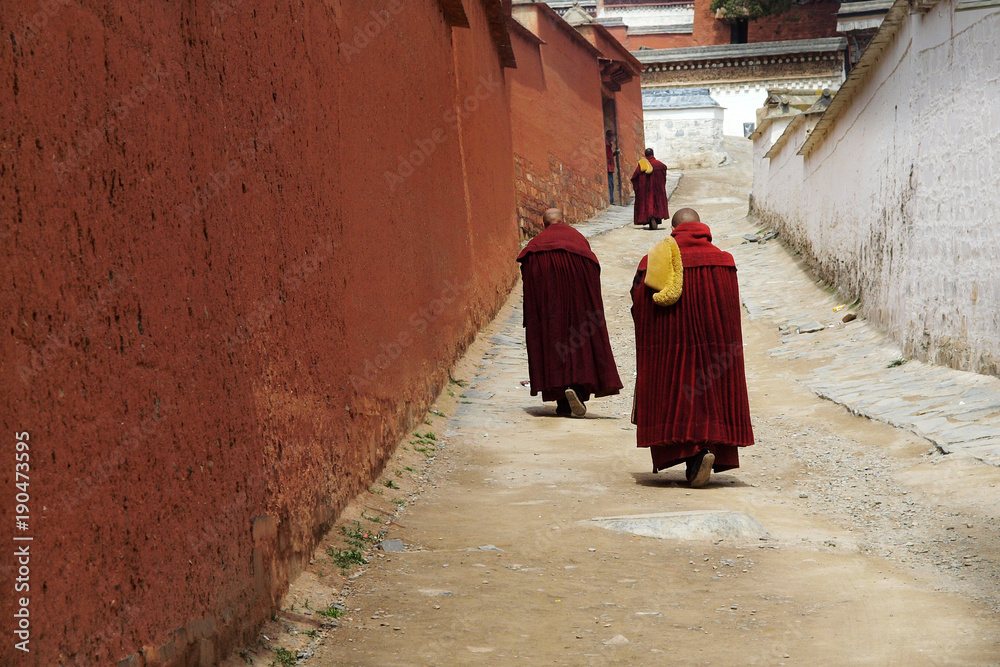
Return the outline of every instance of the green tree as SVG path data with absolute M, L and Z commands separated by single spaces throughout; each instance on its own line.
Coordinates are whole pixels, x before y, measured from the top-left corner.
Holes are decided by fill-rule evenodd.
M 709 8 L 718 14 L 721 19 L 729 22 L 752 21 L 764 17 L 781 14 L 791 8 L 793 0 L 713 0 Z

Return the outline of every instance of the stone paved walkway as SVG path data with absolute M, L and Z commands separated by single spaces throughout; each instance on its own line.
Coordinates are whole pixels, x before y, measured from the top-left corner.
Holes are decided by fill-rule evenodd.
M 782 345 L 770 351 L 773 357 L 829 361 L 812 371 L 806 385 L 820 396 L 847 407 L 851 412 L 910 431 L 931 441 L 943 454 L 964 453 L 995 466 L 1000 466 L 1000 379 L 909 360 L 900 365 L 904 358 L 900 349 L 886 335 L 861 317 L 845 325 L 841 320 L 850 309 L 833 311 L 840 304 L 836 295 L 820 288 L 781 244 L 775 239 L 764 244 L 744 242 L 729 248 L 741 268 L 741 294 L 751 319 L 771 319 L 783 330 Z M 816 321 L 825 327 L 814 333 L 798 333 L 800 327 Z M 754 280 L 742 279 L 751 274 Z

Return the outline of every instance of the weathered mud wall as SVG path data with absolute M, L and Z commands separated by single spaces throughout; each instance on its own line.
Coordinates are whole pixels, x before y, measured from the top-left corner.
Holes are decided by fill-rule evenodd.
M 613 60 L 631 56 L 610 36 L 602 35 L 596 44 L 567 24 L 546 6 L 521 6 L 515 8 L 515 17 L 525 26 L 512 31 L 512 42 L 518 65 L 516 70 L 508 70 L 518 214 L 523 236 L 531 236 L 541 230 L 541 216 L 545 209 L 555 206 L 563 209 L 569 223 L 587 220 L 609 205 L 605 129 L 615 129 L 614 119 L 617 115 L 618 145 L 622 152 L 623 191 L 626 202 L 631 194 L 629 163 L 636 150 L 641 151 L 643 136 L 641 91 L 638 74 L 618 90 L 611 90 L 602 85 L 602 59 Z M 616 202 L 619 197 L 616 174 Z
M 555 206 L 563 209 L 569 223 L 587 220 L 608 205 L 608 190 L 605 152 L 600 70 L 594 50 L 579 34 L 574 38 L 570 27 L 562 28 L 543 11 L 528 10 L 538 22 L 530 28 L 544 44 L 529 41 L 521 34 L 515 32 L 513 41 L 518 68 L 509 72 L 516 182 L 518 193 L 518 213 L 523 233 L 528 237 L 540 230 L 540 217 L 544 209 Z
M 57 0 L 39 3 L 17 0 L 0 4 L 0 317 L 0 417 L 9 467 L 0 494 L 13 500 L 14 432 L 30 432 L 30 518 L 20 536 L 31 536 L 29 655 L 12 648 L 14 561 L 2 557 L 3 664 L 79 665 L 210 663 L 254 633 L 337 511 L 375 475 L 397 440 L 447 380 L 447 369 L 513 283 L 517 243 L 510 128 L 503 73 L 481 2 L 464 2 L 471 28 L 451 28 L 434 0 L 359 3 L 220 0 L 200 3 L 139 3 Z M 11 545 L 14 501 L 0 505 L 1 538 Z
M 623 84 L 615 98 L 618 121 L 618 144 L 621 154 L 619 158 L 621 173 L 621 183 L 625 201 L 629 200 L 633 194 L 630 177 L 639 160 L 644 154 L 645 148 L 649 146 L 645 136 L 644 112 L 642 106 L 641 80 L 639 76 Z
M 926 14 L 911 14 L 901 6 L 898 32 L 869 70 L 856 69 L 837 95 L 851 94 L 824 136 L 805 156 L 797 155 L 806 140 L 805 122 L 770 159 L 763 156 L 770 146 L 755 146 L 754 213 L 765 223 L 779 226 L 786 240 L 805 255 L 824 279 L 840 288 L 849 298 L 860 297 L 866 315 L 886 328 L 913 357 L 973 371 L 1000 375 L 1000 228 L 994 223 L 1000 203 L 997 175 L 1000 170 L 995 148 L 1000 142 L 1000 118 L 995 101 L 1000 93 L 998 30 L 1000 14 L 987 10 L 955 11 L 955 2 L 941 2 Z

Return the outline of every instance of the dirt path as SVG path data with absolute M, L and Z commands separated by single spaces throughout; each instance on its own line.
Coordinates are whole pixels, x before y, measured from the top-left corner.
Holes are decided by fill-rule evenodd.
M 393 510 L 392 499 L 410 503 L 385 530 L 406 545 L 405 553 L 379 553 L 338 599 L 340 579 L 322 547 L 290 596 L 290 609 L 264 634 L 311 657 L 300 664 L 335 665 L 590 664 L 723 665 L 1000 665 L 1000 625 L 997 613 L 998 536 L 994 519 L 1000 470 L 968 458 L 943 457 L 914 435 L 860 418 L 818 398 L 799 382 L 814 361 L 776 359 L 767 353 L 781 337 L 773 321 L 744 319 L 748 377 L 757 446 L 744 451 L 741 469 L 717 475 L 705 490 L 686 489 L 681 468 L 652 475 L 648 452 L 635 449 L 634 427 L 628 422 L 635 360 L 628 294 L 637 261 L 663 233 L 623 228 L 591 240 L 603 267 L 602 280 L 612 342 L 626 388 L 620 396 L 594 400 L 585 420 L 557 418 L 519 383 L 528 378 L 520 319 L 520 288 L 456 369 L 455 376 L 470 382 L 439 403 L 449 417 L 430 419 L 438 454 L 425 473 L 392 474 L 424 457 L 407 448 L 386 474 L 404 488 L 359 499 L 352 512 Z M 746 232 L 747 154 L 739 151 L 732 167 L 686 174 L 670 205 L 697 207 L 724 249 L 739 243 Z M 591 518 L 724 509 L 755 517 L 769 536 L 669 540 L 616 532 L 594 525 Z M 303 598 L 341 600 L 346 610 L 335 628 L 320 628 L 303 639 Z M 802 299 L 825 293 L 803 278 Z M 741 282 L 765 278 L 740 271 Z

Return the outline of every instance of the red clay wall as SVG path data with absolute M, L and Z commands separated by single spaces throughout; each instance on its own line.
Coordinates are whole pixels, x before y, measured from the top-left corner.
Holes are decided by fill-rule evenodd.
M 625 196 L 625 202 L 632 196 L 632 187 L 629 179 L 640 158 L 644 155 L 645 145 L 640 77 L 637 76 L 629 82 L 625 83 L 615 97 L 618 117 L 618 134 L 620 154 L 621 183 Z
M 692 46 L 700 46 L 726 44 L 731 43 L 731 28 L 728 24 L 715 18 L 715 13 L 709 8 L 713 0 L 694 0 L 694 13 Z
M 473 29 L 451 31 L 434 0 L 302 4 L 280 0 L 166 4 L 56 0 L 42 4 L 18 0 L 0 5 L 0 247 L 3 253 L 0 418 L 12 461 L 13 432 L 30 432 L 31 555 L 31 664 L 109 664 L 144 650 L 132 664 L 212 660 L 254 634 L 339 508 L 373 478 L 397 440 L 447 380 L 447 369 L 513 283 L 517 243 L 509 120 L 503 77 L 479 2 L 465 2 Z M 2 538 L 11 545 L 12 504 L 1 509 Z M 0 648 L 0 664 L 14 661 L 10 639 Z M 0 493 L 13 499 L 12 477 L 4 474 Z M 9 556 L 0 561 L 5 582 L 15 573 Z M 4 595 L 0 615 L 12 619 L 12 597 Z
M 536 33 L 545 43 L 539 46 L 531 42 L 519 33 L 512 33 L 518 68 L 508 71 L 519 222 L 524 236 L 534 235 L 541 227 L 540 216 L 547 207 L 555 206 L 563 209 L 568 223 L 584 221 L 608 206 L 608 194 L 600 72 L 596 55 L 544 16 L 540 15 Z
M 641 48 L 657 49 L 678 48 L 696 46 L 693 34 L 688 33 L 686 34 L 666 34 L 632 35 L 628 36 L 626 45 L 629 50 L 633 51 L 637 51 Z
M 629 178 L 631 171 L 631 166 L 644 149 L 644 136 L 640 74 L 641 65 L 637 61 L 631 60 L 635 69 L 633 78 L 624 84 L 617 90 L 606 84 L 602 85 L 602 93 L 604 109 L 604 130 L 616 131 L 617 141 L 615 142 L 621 153 L 618 160 L 620 173 L 616 169 L 616 202 L 628 201 L 632 194 L 632 187 Z M 601 52 L 603 58 L 621 63 L 632 58 L 623 44 L 610 32 L 593 25 L 584 25 L 577 28 L 581 35 Z M 621 193 L 619 200 L 619 184 Z
M 748 42 L 762 42 L 833 37 L 838 36 L 836 29 L 836 14 L 840 6 L 840 1 L 819 1 L 801 5 L 793 5 L 791 9 L 783 14 L 751 22 L 748 27 Z

